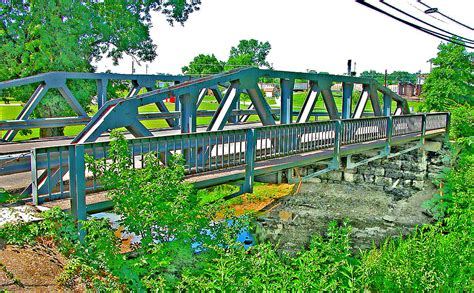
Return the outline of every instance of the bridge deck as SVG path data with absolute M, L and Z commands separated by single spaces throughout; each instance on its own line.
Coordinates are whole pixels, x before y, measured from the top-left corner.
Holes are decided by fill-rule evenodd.
M 261 175 L 301 166 L 307 165 L 332 158 L 333 154 L 333 148 L 292 155 L 290 156 L 272 159 L 255 163 L 255 176 Z M 245 165 L 236 167 L 213 171 L 187 176 L 185 180 L 192 183 L 198 188 L 203 188 L 224 183 L 243 179 L 245 175 Z M 341 156 L 345 156 L 367 150 L 379 149 L 385 147 L 385 139 L 380 139 L 353 145 L 346 145 L 341 147 Z M 112 204 L 107 197 L 105 192 L 99 192 L 87 195 L 86 200 L 88 206 L 87 209 L 95 211 L 110 208 Z M 420 138 L 420 134 L 410 134 L 393 138 L 392 142 L 392 146 L 405 144 L 411 141 L 416 141 Z M 41 206 L 52 207 L 59 207 L 65 210 L 70 209 L 70 199 L 62 199 L 45 203 Z M 432 130 L 426 132 L 426 138 L 437 136 L 444 133 L 444 130 Z

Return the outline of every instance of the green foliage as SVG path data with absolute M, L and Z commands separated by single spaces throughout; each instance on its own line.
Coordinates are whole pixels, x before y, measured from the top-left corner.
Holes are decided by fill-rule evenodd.
M 271 49 L 271 46 L 269 42 L 261 42 L 257 40 L 253 39 L 247 40 L 240 40 L 237 47 L 232 47 L 230 51 L 229 61 L 228 65 L 232 59 L 232 62 L 239 65 L 243 65 L 261 67 L 265 67 L 270 68 L 270 65 L 266 59 Z
M 43 220 L 37 223 L 6 224 L 0 228 L 0 239 L 5 239 L 8 244 L 14 244 L 18 245 L 33 244 L 42 239 L 50 239 L 60 244 L 60 249 L 63 253 L 68 254 L 72 251 L 74 246 L 78 239 L 75 226 L 70 216 L 64 213 L 58 208 L 54 208 L 41 213 Z
M 187 20 L 188 15 L 199 8 L 200 1 L 173 0 L 163 1 L 153 0 L 131 1 L 127 0 L 113 1 L 57 1 L 39 0 L 37 1 L 14 1 L 0 2 L 0 80 L 8 80 L 51 71 L 92 72 L 96 69 L 90 63 L 100 60 L 104 56 L 110 57 L 117 64 L 124 54 L 141 61 L 153 61 L 156 57 L 156 46 L 150 38 L 151 11 L 161 11 L 171 23 L 175 21 L 182 23 Z M 63 97 L 55 90 L 50 90 L 35 111 L 33 116 L 42 118 L 46 117 L 69 116 L 74 113 Z M 80 103 L 87 111 L 96 87 L 93 81 L 70 81 L 68 85 Z M 35 89 L 31 86 L 5 90 L 3 94 L 25 103 Z M 63 135 L 62 130 L 54 134 Z M 45 135 L 49 132 L 43 131 Z
M 223 68 L 227 71 L 237 69 L 239 68 L 253 66 L 252 57 L 250 54 L 240 54 L 242 55 L 231 56 Z
M 182 73 L 190 75 L 203 75 L 221 73 L 224 69 L 224 62 L 217 59 L 214 54 L 208 55 L 204 54 L 200 54 L 192 60 L 188 66 L 182 67 Z
M 435 66 L 423 85 L 424 110 L 429 111 L 449 111 L 462 105 L 467 105 L 474 106 L 474 90 L 473 86 L 474 82 L 474 66 L 472 62 L 474 56 L 472 52 L 467 52 L 465 47 L 451 42 L 446 43 L 441 43 L 438 47 L 438 55 L 432 61 Z M 458 39 L 456 43 L 461 43 Z
M 362 261 L 362 280 L 371 291 L 397 292 L 410 291 L 472 291 L 471 281 L 472 273 L 472 244 L 469 238 L 469 232 L 463 233 L 453 231 L 447 232 L 437 225 L 418 229 L 414 234 L 406 239 L 397 241 L 389 240 L 379 248 L 363 254 Z M 472 226 L 468 230 L 472 234 Z
M 215 248 L 217 254 L 208 265 L 204 271 L 197 274 L 187 273 L 183 276 L 179 288 L 198 288 L 204 291 L 237 291 L 241 292 L 256 291 L 300 291 L 323 290 L 327 291 L 336 290 L 350 290 L 356 285 L 353 279 L 353 268 L 354 260 L 351 256 L 349 237 L 350 228 L 344 223 L 340 228 L 334 221 L 328 228 L 327 237 L 315 236 L 311 242 L 309 249 L 292 255 L 286 254 L 278 254 L 276 248 L 269 244 L 260 244 L 247 251 L 240 249 L 231 249 Z
M 111 136 L 112 140 L 108 158 L 114 162 L 108 163 L 103 160 L 96 161 L 89 157 L 87 161 L 95 176 L 102 180 L 110 190 L 108 194 L 113 199 L 115 211 L 123 217 L 122 224 L 127 230 L 141 236 L 142 247 L 157 242 L 165 242 L 174 239 L 187 239 L 191 235 L 199 234 L 199 230 L 209 222 L 212 210 L 206 211 L 205 207 L 198 207 L 199 201 L 190 183 L 183 182 L 184 178 L 184 170 L 182 158 L 176 156 L 172 158 L 167 168 L 160 166 L 159 156 L 151 153 L 145 156 L 143 162 L 143 169 L 132 169 L 132 160 L 127 143 L 122 134 L 114 130 Z
M 451 123 L 449 131 L 450 131 L 450 137 L 456 140 L 457 139 L 465 137 L 474 137 L 474 105 L 462 105 L 455 108 L 451 108 Z
M 380 249 L 374 249 L 364 254 L 362 259 L 363 279 L 369 288 L 387 291 L 417 291 L 421 290 L 436 291 L 472 291 L 472 236 L 474 232 L 472 220 L 474 192 L 474 148 L 471 140 L 465 140 L 462 145 L 459 144 L 453 148 L 452 168 L 446 171 L 439 180 L 443 183 L 442 196 L 438 194 L 427 205 L 430 210 L 440 221 L 434 225 L 428 225 L 418 229 L 406 239 L 394 240 L 387 241 Z
M 400 82 L 407 82 L 416 83 L 416 78 L 417 74 L 415 73 L 411 73 L 404 71 L 394 71 L 391 73 L 387 74 L 387 84 L 397 84 Z M 374 70 L 370 70 L 368 71 L 363 71 L 360 75 L 360 77 L 367 78 L 375 79 L 377 82 L 383 85 L 385 81 L 385 74 L 383 73 L 378 72 Z

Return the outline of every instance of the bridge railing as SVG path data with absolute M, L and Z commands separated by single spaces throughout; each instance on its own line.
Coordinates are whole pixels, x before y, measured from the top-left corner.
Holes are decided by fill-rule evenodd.
M 334 147 L 335 131 L 336 121 L 322 121 L 317 123 L 311 122 L 312 123 L 291 124 L 272 126 L 261 127 L 255 129 L 256 143 L 256 161 L 262 161 L 274 158 L 292 155 L 293 154 L 315 151 L 316 150 Z
M 322 121 L 297 124 L 286 124 L 245 129 L 216 131 L 132 139 L 128 140 L 132 168 L 142 168 L 143 157 L 147 154 L 152 153 L 159 156 L 164 167 L 168 164 L 170 157 L 175 154 L 184 156 L 186 175 L 206 173 L 212 171 L 236 168 L 243 172 L 243 167 L 253 166 L 254 162 L 261 162 L 283 157 L 289 157 L 296 154 L 315 152 L 321 150 L 334 150 L 334 155 L 339 156 L 337 151 L 341 146 L 358 145 L 373 141 L 384 141 L 390 145 L 391 138 L 404 136 L 423 137 L 426 131 L 447 130 L 449 123 L 449 113 L 431 113 L 404 116 Z M 107 157 L 110 147 L 110 142 L 95 142 L 59 147 L 36 148 L 32 152 L 32 195 L 35 203 L 70 197 L 78 198 L 86 193 L 102 190 L 102 183 L 88 170 L 84 160 L 85 154 L 110 162 Z
M 342 138 L 341 145 L 346 145 L 360 143 L 368 141 L 381 139 L 386 138 L 387 130 L 387 125 L 388 117 L 376 117 L 372 118 L 365 118 L 349 120 L 342 120 Z

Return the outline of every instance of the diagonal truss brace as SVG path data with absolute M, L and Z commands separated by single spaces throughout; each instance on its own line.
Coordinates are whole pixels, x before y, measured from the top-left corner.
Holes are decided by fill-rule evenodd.
M 316 82 L 312 81 L 310 83 L 310 89 L 298 116 L 297 121 L 297 123 L 303 123 L 308 122 L 310 117 L 318 98 L 320 91 L 320 89 Z

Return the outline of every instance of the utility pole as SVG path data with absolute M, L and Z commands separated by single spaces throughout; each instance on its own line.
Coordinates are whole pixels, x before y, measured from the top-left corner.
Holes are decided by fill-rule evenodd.
M 387 69 L 385 69 L 384 80 L 384 86 L 387 87 Z
M 146 74 L 148 74 L 148 64 L 146 64 Z
M 134 62 L 132 59 L 132 74 L 136 73 L 135 72 L 135 69 Z

